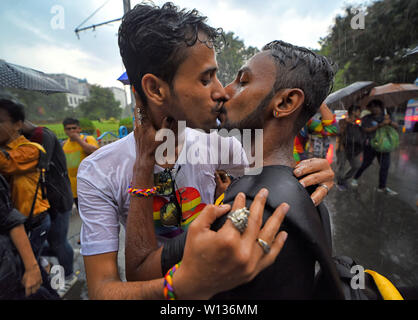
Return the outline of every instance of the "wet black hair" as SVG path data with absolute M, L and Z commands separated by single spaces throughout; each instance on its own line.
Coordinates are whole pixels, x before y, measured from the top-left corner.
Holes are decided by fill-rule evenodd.
M 80 123 L 79 120 L 72 118 L 65 118 L 63 121 L 63 126 L 65 127 L 67 125 L 74 124 L 80 127 Z
M 142 88 L 141 82 L 144 75 L 150 73 L 164 80 L 172 89 L 172 81 L 180 65 L 187 57 L 187 48 L 192 46 L 198 41 L 203 42 L 210 47 L 215 47 L 215 43 L 223 43 L 217 41 L 222 35 L 222 29 L 216 29 L 209 26 L 205 23 L 207 17 L 201 16 L 196 9 L 189 11 L 181 10 L 172 3 L 168 2 L 160 7 L 149 4 L 138 4 L 123 16 L 118 35 L 118 42 L 122 59 L 130 82 L 140 97 L 143 103 L 148 104 Z M 208 37 L 204 41 L 198 38 L 199 32 L 203 32 Z
M 20 121 L 24 122 L 25 118 L 24 105 L 17 100 L 11 95 L 6 93 L 0 93 L 0 109 L 2 109 L 6 111 L 9 115 L 13 123 Z
M 269 51 L 275 62 L 276 68 L 276 80 L 273 89 L 275 93 L 282 89 L 291 88 L 299 88 L 304 92 L 305 98 L 299 116 L 294 125 L 294 132 L 297 133 L 316 112 L 332 89 L 333 79 L 335 73 L 333 63 L 323 56 L 317 54 L 310 50 L 303 47 L 299 47 L 279 40 L 275 40 L 265 45 L 261 51 Z

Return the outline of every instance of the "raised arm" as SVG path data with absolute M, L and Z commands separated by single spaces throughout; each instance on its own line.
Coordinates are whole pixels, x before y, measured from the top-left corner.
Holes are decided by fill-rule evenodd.
M 89 155 L 98 149 L 98 145 L 96 140 L 93 138 L 88 136 L 88 137 L 82 139 L 80 134 L 78 132 L 74 131 L 68 131 L 67 134 L 70 139 L 77 142 L 82 148 L 84 152 L 88 155 Z
M 287 236 L 285 232 L 277 233 L 288 210 L 288 205 L 284 204 L 277 208 L 260 231 L 262 216 L 268 192 L 266 189 L 260 191 L 250 208 L 250 214 L 247 228 L 241 235 L 229 220 L 216 232 L 210 229 L 212 223 L 219 217 L 225 214 L 231 209 L 230 205 L 219 206 L 208 205 L 190 226 L 185 246 L 182 264 L 175 273 L 173 277 L 173 286 L 177 299 L 207 299 L 220 292 L 231 289 L 251 280 L 261 271 L 273 263 L 283 246 Z M 161 276 L 157 279 L 146 281 L 132 281 L 124 282 L 120 281 L 117 265 L 117 251 L 108 253 L 84 257 L 90 299 L 163 299 L 163 280 Z M 260 237 L 271 244 L 271 252 L 265 253 L 255 241 Z M 236 197 L 232 209 L 235 210 L 245 205 L 245 195 L 241 193 Z
M 98 149 L 98 145 L 96 141 L 95 140 L 93 141 L 94 138 L 90 140 L 88 136 L 86 140 L 82 139 L 77 140 L 77 141 L 80 145 L 85 153 L 88 155 L 92 153 Z M 91 141 L 88 141 L 89 140 Z
M 322 118 L 321 120 L 311 119 L 308 122 L 308 130 L 313 133 L 322 135 L 323 136 L 332 136 L 336 135 L 338 131 L 336 119 L 335 115 L 332 112 L 324 102 L 319 109 Z
M 143 197 L 131 196 L 126 229 L 125 263 L 126 267 L 126 276 L 128 281 L 150 279 L 161 277 L 160 260 L 157 254 L 158 248 L 154 227 L 153 214 L 153 197 Z M 150 121 L 144 117 L 141 124 L 135 122 L 135 127 L 134 132 L 136 143 L 136 159 L 133 170 L 132 187 L 139 189 L 145 189 L 154 187 L 153 173 L 155 162 L 155 150 L 161 142 L 155 141 L 156 134 L 156 130 Z M 167 119 L 164 119 L 163 128 L 168 126 Z

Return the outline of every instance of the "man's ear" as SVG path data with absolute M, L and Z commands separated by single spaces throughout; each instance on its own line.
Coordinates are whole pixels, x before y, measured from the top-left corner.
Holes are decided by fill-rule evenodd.
M 157 105 L 162 105 L 167 98 L 167 96 L 169 93 L 169 87 L 167 83 L 163 80 L 156 76 L 148 73 L 143 76 L 142 81 L 142 88 L 144 93 L 147 98 L 148 102 Z
M 304 101 L 304 93 L 301 89 L 295 88 L 290 89 L 285 89 L 281 90 L 277 93 L 273 99 L 273 113 L 276 118 L 285 117 L 290 115 L 300 108 Z

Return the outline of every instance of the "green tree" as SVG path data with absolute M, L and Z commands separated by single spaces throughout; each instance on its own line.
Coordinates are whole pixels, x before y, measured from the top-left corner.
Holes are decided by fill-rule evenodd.
M 226 85 L 234 80 L 239 69 L 244 65 L 246 61 L 256 53 L 260 51 L 255 47 L 246 47 L 243 41 L 236 37 L 233 32 L 223 33 L 223 35 L 225 40 L 223 48 L 217 55 L 217 61 L 219 68 L 219 70 L 217 74 L 218 78 L 223 85 Z
M 110 117 L 119 118 L 123 110 L 120 107 L 120 103 L 115 99 L 113 94 L 111 90 L 102 87 L 98 85 L 90 85 L 90 96 L 88 100 L 81 103 L 78 107 L 84 117 L 91 119 L 97 120 L 104 119 L 109 119 Z
M 122 120 L 124 118 L 132 118 L 133 116 L 132 108 L 131 104 L 127 104 L 123 110 L 121 116 Z
M 345 87 L 350 84 L 347 80 L 347 75 L 348 77 L 347 70 L 348 70 L 350 66 L 350 62 L 347 62 L 344 67 L 339 69 L 335 75 L 334 82 L 333 91 L 336 91 L 340 89 Z
M 31 121 L 49 121 L 62 120 L 67 109 L 69 106 L 65 94 L 61 93 L 56 93 L 47 95 L 43 93 L 39 92 L 20 89 L 8 89 L 8 91 L 18 99 L 25 107 L 25 114 L 27 119 Z
M 65 117 L 69 117 L 71 118 L 78 119 L 83 117 L 83 113 L 80 109 L 79 106 L 75 107 L 70 107 L 66 108 L 65 115 Z
M 418 45 L 418 0 L 384 0 L 372 2 L 368 7 L 361 6 L 357 7 L 347 6 L 344 15 L 339 15 L 335 18 L 335 22 L 329 34 L 320 41 L 321 47 L 320 52 L 332 59 L 340 69 L 334 91 L 343 83 L 347 85 L 353 82 L 370 80 L 380 84 L 391 82 L 413 82 L 417 76 L 417 71 L 416 57 L 405 58 L 404 56 L 408 49 Z M 364 15 L 364 29 L 352 29 L 351 22 L 359 13 Z

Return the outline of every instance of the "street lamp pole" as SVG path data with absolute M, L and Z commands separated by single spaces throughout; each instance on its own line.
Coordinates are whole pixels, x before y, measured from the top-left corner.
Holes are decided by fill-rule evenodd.
M 123 0 L 124 14 L 128 12 L 131 9 L 130 0 Z
M 130 90 L 131 104 L 131 110 L 134 115 L 135 113 L 134 114 L 135 107 L 135 98 L 134 94 L 132 90 L 132 86 L 131 84 L 129 92 Z M 124 14 L 126 14 L 131 8 L 130 0 L 123 0 L 123 4 Z

